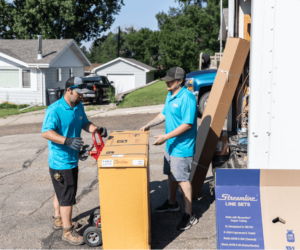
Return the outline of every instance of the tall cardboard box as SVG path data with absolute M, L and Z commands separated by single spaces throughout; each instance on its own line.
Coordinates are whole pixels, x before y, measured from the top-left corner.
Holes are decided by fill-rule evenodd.
M 98 160 L 99 187 L 101 214 L 103 245 L 103 249 L 150 249 L 151 245 L 151 220 L 149 176 L 149 156 L 148 152 L 149 146 L 149 132 L 131 131 L 118 132 L 111 133 L 107 142 Z M 138 142 L 135 138 L 139 138 Z
M 201 191 L 209 166 L 213 156 L 229 109 L 244 65 L 250 48 L 250 42 L 239 38 L 228 38 L 224 52 L 209 98 L 198 130 L 196 142 L 196 148 L 190 178 L 193 190 L 193 198 L 196 199 L 200 196 Z

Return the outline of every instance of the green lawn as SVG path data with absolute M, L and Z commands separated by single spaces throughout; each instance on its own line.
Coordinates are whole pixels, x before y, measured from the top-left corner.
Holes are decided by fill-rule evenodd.
M 34 107 L 21 111 L 19 111 L 19 110 L 29 106 L 30 105 L 16 105 L 5 102 L 0 104 L 0 117 L 4 117 L 11 115 L 15 115 L 19 114 L 24 113 L 35 111 L 45 109 L 48 107 L 46 106 Z
M 166 85 L 164 81 L 159 81 L 149 86 L 132 92 L 125 96 L 125 97 L 121 103 L 116 107 L 120 108 L 126 108 L 133 107 L 148 106 L 153 105 L 164 104 L 168 93 Z

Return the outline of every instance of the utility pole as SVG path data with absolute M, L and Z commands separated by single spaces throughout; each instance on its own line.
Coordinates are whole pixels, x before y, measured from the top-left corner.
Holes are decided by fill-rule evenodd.
M 120 50 L 120 25 L 118 28 L 118 56 L 119 58 Z

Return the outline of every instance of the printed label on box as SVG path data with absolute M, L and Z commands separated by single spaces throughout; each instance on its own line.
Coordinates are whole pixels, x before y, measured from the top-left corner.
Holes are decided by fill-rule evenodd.
M 127 140 L 118 140 L 117 143 L 127 143 Z
M 144 166 L 144 160 L 132 160 L 132 165 L 135 166 Z
M 102 167 L 113 167 L 113 160 L 102 160 Z
M 216 188 L 216 212 L 217 220 L 218 242 L 218 249 L 264 249 L 262 222 L 260 196 L 260 190 L 258 186 L 239 186 L 238 188 L 235 186 L 220 186 Z
M 124 155 L 112 155 L 112 157 L 124 157 Z

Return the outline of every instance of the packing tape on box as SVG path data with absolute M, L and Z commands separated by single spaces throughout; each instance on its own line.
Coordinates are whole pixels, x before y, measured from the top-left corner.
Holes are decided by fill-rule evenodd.
M 220 71 L 224 73 L 226 73 L 227 77 L 227 84 L 229 81 L 229 75 L 235 77 L 240 77 L 240 75 L 237 75 L 229 74 L 228 71 L 223 70 L 221 69 L 217 69 Z
M 198 164 L 197 163 L 193 161 L 192 163 L 195 164 L 195 165 L 205 169 L 209 169 L 208 168 L 202 165 Z

